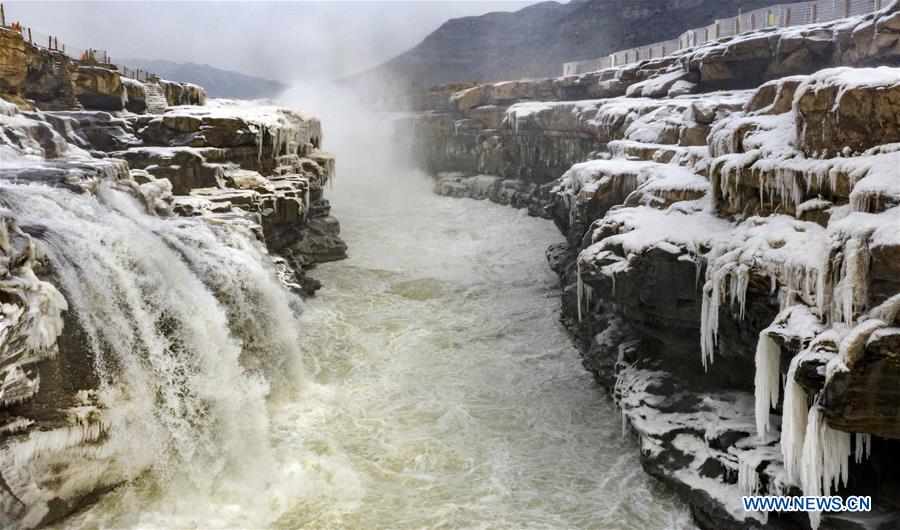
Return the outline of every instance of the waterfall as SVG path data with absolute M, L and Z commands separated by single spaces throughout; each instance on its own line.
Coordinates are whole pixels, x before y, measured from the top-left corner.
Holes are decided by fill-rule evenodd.
M 297 349 L 299 332 L 296 319 L 302 303 L 281 285 L 263 246 L 254 239 L 249 230 L 234 222 L 208 222 L 198 218 L 161 218 L 147 212 L 139 198 L 112 183 L 102 181 L 94 195 L 38 184 L 15 184 L 4 180 L 0 184 L 0 203 L 13 212 L 20 227 L 31 235 L 54 276 L 53 281 L 64 294 L 85 343 L 76 345 L 92 355 L 106 405 L 101 420 L 112 446 L 112 458 L 134 475 L 152 461 L 152 470 L 167 481 L 184 485 L 167 489 L 205 494 L 231 490 L 240 493 L 263 490 L 277 476 L 268 438 L 267 397 L 274 392 L 294 392 L 307 378 Z

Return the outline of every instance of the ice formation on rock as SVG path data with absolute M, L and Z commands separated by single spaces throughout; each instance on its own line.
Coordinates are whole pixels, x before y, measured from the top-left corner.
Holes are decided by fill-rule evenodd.
M 706 44 L 680 58 L 716 63 L 695 73 L 693 63 L 665 57 L 631 69 L 615 68 L 574 78 L 520 82 L 521 95 L 512 96 L 494 86 L 478 86 L 450 97 L 450 107 L 466 124 L 453 130 L 459 143 L 444 142 L 446 170 L 468 170 L 451 164 L 469 153 L 479 162 L 500 155 L 505 161 L 486 195 L 494 201 L 502 179 L 526 178 L 532 145 L 567 135 L 592 135 L 597 143 L 586 157 L 572 150 L 572 163 L 551 185 L 546 212 L 566 235 L 575 267 L 551 262 L 574 295 L 564 297 L 564 320 L 580 334 L 591 332 L 594 340 L 585 351 L 585 366 L 603 380 L 614 377 L 614 394 L 651 464 L 707 495 L 720 486 L 694 474 L 703 454 L 737 478 L 737 490 L 762 494 L 834 490 L 845 477 L 849 455 L 864 459 L 870 443 L 863 433 L 851 438 L 846 425 L 833 429 L 846 404 L 833 400 L 860 399 L 857 387 L 845 396 L 824 392 L 839 374 L 842 384 L 857 385 L 869 378 L 858 359 L 875 351 L 875 364 L 884 362 L 896 316 L 876 317 L 872 308 L 896 293 L 895 267 L 885 264 L 897 253 L 900 188 L 895 106 L 900 85 L 900 68 L 834 68 L 807 75 L 803 70 L 767 70 L 747 79 L 775 78 L 753 91 L 711 92 L 717 74 L 743 63 L 741 54 L 773 43 L 761 34 Z M 714 386 L 753 359 L 755 391 L 741 417 L 746 438 L 733 432 L 726 455 L 718 454 L 716 436 L 706 431 L 701 441 L 678 431 L 672 424 L 697 426 L 702 414 L 685 421 L 681 412 L 661 412 L 667 406 L 691 408 L 653 393 L 653 384 L 677 394 L 675 380 L 695 378 L 674 361 L 686 349 L 678 342 L 689 329 L 691 338 L 699 331 L 701 365 L 716 376 L 694 384 Z M 896 4 L 880 14 L 847 22 L 845 26 L 777 31 L 777 37 L 847 47 L 836 35 L 853 26 L 877 31 L 884 42 L 893 42 Z M 598 329 L 611 315 L 628 320 L 646 351 L 632 344 L 626 362 L 613 365 L 610 356 L 622 359 L 623 348 Z M 661 464 L 675 445 L 696 459 L 687 465 Z M 573 89 L 582 82 L 598 84 L 577 102 L 556 88 Z M 881 46 L 854 32 L 854 53 L 864 55 Z M 695 294 L 684 288 L 686 263 L 695 268 L 699 284 Z M 688 85 L 696 94 L 671 93 L 677 83 Z M 793 354 L 782 387 L 782 358 Z M 678 397 L 709 395 L 705 388 Z M 718 401 L 709 408 L 721 411 L 729 408 Z M 661 432 L 679 435 L 664 442 Z M 502 122 L 493 118 L 505 105 Z M 590 295 L 603 301 L 586 305 Z M 507 146 L 492 153 L 496 141 Z
M 756 427 L 760 438 L 764 439 L 770 427 L 770 409 L 778 404 L 780 392 L 780 362 L 781 350 L 779 344 L 770 336 L 768 328 L 760 332 L 756 351 L 755 402 Z
M 266 396 L 295 390 L 307 380 L 298 348 L 298 314 L 303 302 L 288 288 L 308 292 L 293 248 L 277 259 L 269 253 L 309 236 L 309 222 L 319 222 L 323 237 L 337 228 L 321 190 L 333 171 L 333 158 L 319 150 L 322 129 L 316 119 L 288 109 L 215 104 L 208 108 L 176 107 L 162 115 L 112 115 L 102 112 L 24 112 L 0 102 L 0 292 L 0 407 L 4 407 L 0 425 L 0 526 L 32 527 L 53 521 L 77 508 L 85 498 L 151 470 L 194 490 L 223 492 L 239 481 L 264 490 L 274 471 L 267 436 Z M 309 247 L 338 250 L 313 237 Z M 248 126 L 262 133 L 250 136 Z

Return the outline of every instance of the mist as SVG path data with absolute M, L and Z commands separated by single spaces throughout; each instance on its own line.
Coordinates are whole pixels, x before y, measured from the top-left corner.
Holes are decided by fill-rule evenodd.
M 126 57 L 206 64 L 251 75 L 287 82 L 297 79 L 337 79 L 372 68 L 413 46 L 450 18 L 483 14 L 492 11 L 513 11 L 536 2 L 532 0 L 456 1 L 420 1 L 219 2 L 5 2 L 7 19 L 55 36 L 72 47 L 107 50 L 113 59 Z
M 299 109 L 320 119 L 323 130 L 322 148 L 335 156 L 336 172 L 329 195 L 335 208 L 340 210 L 348 199 L 364 197 L 387 205 L 414 200 L 430 194 L 433 183 L 426 173 L 413 165 L 409 138 L 401 138 L 395 129 L 395 121 L 403 119 L 404 113 L 385 109 L 378 100 L 372 100 L 371 93 L 381 93 L 378 84 L 352 85 L 321 81 L 296 81 L 278 96 L 276 104 Z

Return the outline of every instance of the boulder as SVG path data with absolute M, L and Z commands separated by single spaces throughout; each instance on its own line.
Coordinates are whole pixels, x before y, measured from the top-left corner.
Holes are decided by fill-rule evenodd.
M 74 86 L 74 92 L 77 99 L 85 108 L 112 111 L 124 110 L 127 97 L 126 89 L 122 82 L 120 75 L 117 71 L 99 67 L 79 65 L 71 75 Z
M 121 79 L 126 91 L 127 96 L 126 109 L 131 112 L 136 113 L 142 113 L 147 111 L 146 96 L 145 88 L 144 84 L 136 80 L 124 77 L 121 78 Z
M 849 432 L 868 433 L 888 438 L 900 439 L 900 394 L 900 328 L 894 327 L 880 330 L 872 334 L 865 347 L 862 359 L 850 370 L 836 372 L 825 385 L 820 404 L 821 409 L 828 421 L 830 427 Z
M 449 104 L 452 109 L 458 111 L 463 111 L 483 104 L 486 96 L 490 89 L 490 85 L 479 85 L 474 87 L 457 92 L 450 96 Z
M 495 129 L 499 127 L 506 113 L 506 107 L 497 105 L 484 105 L 468 109 L 462 113 L 466 117 L 480 122 L 484 128 L 491 129 Z
M 127 160 L 131 168 L 144 169 L 158 179 L 166 178 L 171 182 L 174 194 L 182 195 L 187 194 L 196 189 L 215 187 L 220 184 L 222 169 L 220 165 L 207 162 L 207 157 L 216 157 L 216 150 L 211 148 L 203 149 L 184 147 L 169 148 L 149 147 L 140 147 L 112 153 L 112 155 Z
M 799 87 L 795 98 L 797 146 L 808 156 L 847 154 L 864 151 L 875 146 L 900 141 L 900 78 L 900 68 L 880 67 L 861 69 L 838 68 L 821 71 L 812 76 Z
M 794 95 L 797 88 L 805 78 L 802 76 L 794 76 L 767 82 L 759 87 L 744 107 L 744 111 L 748 114 L 754 115 L 761 114 L 782 114 L 791 111 Z

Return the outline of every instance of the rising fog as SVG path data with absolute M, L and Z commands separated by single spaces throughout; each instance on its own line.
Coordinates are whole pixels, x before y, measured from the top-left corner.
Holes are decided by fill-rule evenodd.
M 302 78 L 340 78 L 375 66 L 415 45 L 449 18 L 482 14 L 491 11 L 513 11 L 535 2 L 531 0 L 488 1 L 394 1 L 248 2 L 5 2 L 7 19 L 55 36 L 74 47 L 106 49 L 113 58 L 126 57 L 206 64 L 251 75 L 287 82 Z

